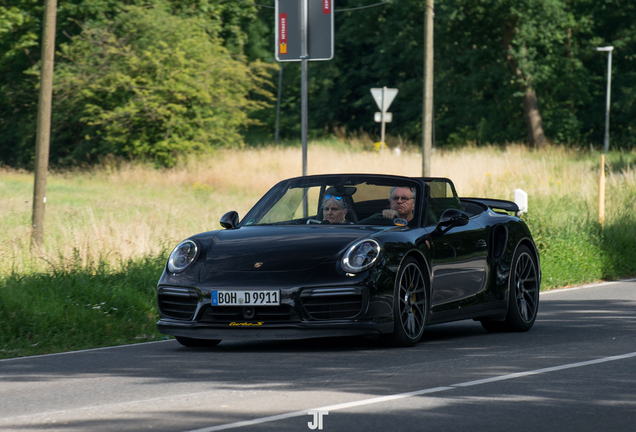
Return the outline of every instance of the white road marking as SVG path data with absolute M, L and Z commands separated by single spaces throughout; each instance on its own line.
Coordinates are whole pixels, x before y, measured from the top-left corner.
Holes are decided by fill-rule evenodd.
M 140 342 L 121 345 L 79 350 L 63 352 L 47 354 L 36 355 L 30 356 L 16 357 L 4 359 L 0 359 L 0 362 L 14 361 L 17 360 L 34 359 L 46 357 L 57 356 L 89 352 L 121 348 L 132 347 L 136 347 L 142 344 L 152 344 L 168 342 L 174 339 L 167 339 L 163 340 L 144 342 Z
M 499 376 L 445 386 L 373 398 L 317 408 L 311 408 L 307 410 L 292 412 L 249 420 L 192 430 L 186 432 L 211 432 L 238 428 L 260 424 L 297 417 L 307 416 L 309 411 L 333 411 L 385 402 L 393 400 L 408 398 L 421 395 L 441 392 L 461 388 L 491 383 L 506 380 L 513 379 L 587 366 L 632 358 L 636 356 L 636 352 L 563 365 L 544 368 Z
M 541 296 L 554 293 L 560 293 L 568 291 L 584 289 L 617 284 L 619 283 L 634 282 L 636 281 L 636 279 L 623 279 L 625 280 L 609 281 L 602 282 L 577 286 L 566 288 L 557 288 L 546 291 L 541 291 L 540 294 Z

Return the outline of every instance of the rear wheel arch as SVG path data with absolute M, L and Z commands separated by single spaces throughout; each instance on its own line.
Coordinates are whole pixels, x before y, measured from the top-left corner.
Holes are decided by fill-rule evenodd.
M 540 272 L 537 252 L 531 243 L 520 242 L 515 250 L 511 264 L 508 285 L 507 301 L 508 311 L 504 320 L 481 320 L 482 326 L 489 331 L 527 331 L 532 327 L 538 313 L 540 282 Z
M 538 250 L 534 242 L 529 239 L 525 238 L 520 243 L 520 245 L 524 245 L 528 247 L 532 252 L 536 261 L 537 265 L 540 271 L 540 258 Z
M 538 249 L 532 239 L 524 238 L 519 241 L 514 250 L 513 257 L 514 257 L 521 246 L 524 246 L 528 248 L 533 256 L 537 269 L 539 277 L 539 289 L 540 291 L 541 278 L 542 274 L 541 273 L 540 257 Z

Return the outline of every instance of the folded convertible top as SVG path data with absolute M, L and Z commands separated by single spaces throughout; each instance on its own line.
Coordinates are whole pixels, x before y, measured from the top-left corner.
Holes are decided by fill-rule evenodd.
M 519 209 L 518 205 L 512 201 L 495 199 L 485 198 L 479 198 L 470 197 L 466 198 L 460 198 L 461 201 L 471 201 L 483 204 L 494 210 L 502 210 L 517 213 Z

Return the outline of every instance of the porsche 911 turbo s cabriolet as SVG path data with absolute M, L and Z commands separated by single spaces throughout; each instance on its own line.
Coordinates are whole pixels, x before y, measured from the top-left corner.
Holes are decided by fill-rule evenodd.
M 537 315 L 541 275 L 539 255 L 528 227 L 517 215 L 519 207 L 511 201 L 477 198 L 459 198 L 451 180 L 444 178 L 416 178 L 384 175 L 338 174 L 299 177 L 281 181 L 268 191 L 242 219 L 232 210 L 219 220 L 223 229 L 196 234 L 174 247 L 158 284 L 159 332 L 174 336 L 184 346 L 214 346 L 222 340 L 271 340 L 345 336 L 380 336 L 398 346 L 412 346 L 419 341 L 427 325 L 466 319 L 478 320 L 487 331 L 528 331 L 533 325 Z

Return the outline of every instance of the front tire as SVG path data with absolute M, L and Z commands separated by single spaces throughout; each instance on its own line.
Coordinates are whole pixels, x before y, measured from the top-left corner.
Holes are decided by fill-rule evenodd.
M 394 324 L 394 331 L 390 338 L 391 344 L 395 346 L 414 346 L 420 339 L 424 331 L 428 311 L 427 290 L 426 282 L 420 266 L 414 258 L 406 258 L 397 274 L 394 292 L 394 306 L 393 310 Z
M 180 336 L 175 336 L 176 340 L 182 345 L 186 347 L 214 347 L 218 345 L 222 340 L 204 339 L 198 339 Z
M 540 279 L 538 265 L 534 256 L 529 248 L 524 245 L 520 245 L 517 250 L 512 261 L 511 273 L 509 280 L 509 302 L 507 315 L 505 321 L 493 321 L 485 320 L 481 322 L 483 327 L 488 331 L 494 332 L 498 331 L 521 332 L 528 331 L 534 324 L 538 311 L 540 284 Z

